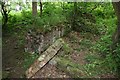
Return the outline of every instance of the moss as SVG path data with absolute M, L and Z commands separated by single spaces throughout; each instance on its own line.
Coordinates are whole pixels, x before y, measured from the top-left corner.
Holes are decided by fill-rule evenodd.
M 61 57 L 59 57 L 58 63 L 57 67 L 61 70 L 64 71 L 69 74 L 73 77 L 81 77 L 81 75 L 85 72 L 81 71 L 83 70 L 83 66 L 80 65 L 73 62 L 69 59 Z
M 69 54 L 71 51 L 71 49 L 68 44 L 64 43 L 63 48 L 63 49 L 65 52 L 65 53 Z
M 10 73 L 11 72 L 6 71 L 2 71 L 2 78 L 8 78 Z M 1 74 L 0 73 L 0 75 L 1 75 Z
M 24 53 L 25 55 L 24 56 L 25 58 L 24 59 L 23 66 L 25 70 L 29 68 L 32 63 L 39 57 L 37 56 L 39 55 L 35 54 L 34 55 L 29 53 Z

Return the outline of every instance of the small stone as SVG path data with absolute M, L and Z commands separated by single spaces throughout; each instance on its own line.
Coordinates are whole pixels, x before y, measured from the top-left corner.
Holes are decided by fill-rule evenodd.
M 13 68 L 10 67 L 8 68 L 6 68 L 5 71 L 9 71 Z
M 50 63 L 48 64 L 55 65 L 57 64 L 57 61 L 54 59 L 48 62 Z
M 40 61 L 42 61 L 44 59 L 45 55 L 43 55 L 37 59 Z
M 36 52 L 31 52 L 31 54 L 34 54 Z

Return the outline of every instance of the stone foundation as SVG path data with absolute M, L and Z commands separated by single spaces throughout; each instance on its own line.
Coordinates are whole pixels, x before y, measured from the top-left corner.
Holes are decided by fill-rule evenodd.
M 63 36 L 64 35 L 65 27 L 63 24 L 62 27 L 55 27 L 50 31 L 46 33 L 36 32 L 29 31 L 26 36 L 26 41 L 25 52 L 28 52 L 34 54 L 35 53 L 39 53 L 39 54 L 46 50 L 49 46 L 55 42 L 56 40 L 57 39 Z

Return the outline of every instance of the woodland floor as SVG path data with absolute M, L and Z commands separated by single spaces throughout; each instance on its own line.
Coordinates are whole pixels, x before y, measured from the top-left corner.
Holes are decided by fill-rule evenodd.
M 69 49 L 66 48 L 65 50 L 71 50 L 69 51 L 64 51 L 64 49 L 60 50 L 57 55 L 56 55 L 54 59 L 46 65 L 42 69 L 38 71 L 34 77 L 39 78 L 37 77 L 42 78 L 40 77 L 45 78 L 62 78 L 81 77 L 88 77 L 92 76 L 94 78 L 98 78 L 100 77 L 105 78 L 116 77 L 112 74 L 107 73 L 103 74 L 97 74 L 95 73 L 100 72 L 99 69 L 95 71 L 91 72 L 86 71 L 86 69 L 81 66 L 84 66 L 90 63 L 87 57 L 87 56 L 94 55 L 96 59 L 98 56 L 94 54 L 93 55 L 94 51 L 91 51 L 91 45 L 92 46 L 94 45 L 99 38 L 99 37 L 93 35 L 88 33 L 89 34 L 84 34 L 76 32 L 71 32 L 68 36 L 64 37 L 63 38 L 66 44 L 68 45 Z M 26 54 L 24 52 L 24 45 L 18 45 L 19 40 L 18 36 L 12 36 L 8 35 L 4 37 L 3 38 L 3 55 L 2 59 L 3 65 L 2 63 L 3 69 L 3 77 L 17 78 L 24 77 L 25 69 L 23 65 L 24 63 L 25 57 L 26 59 Z M 89 74 L 94 74 L 92 75 L 87 75 Z M 91 54 L 90 53 L 90 52 L 93 52 Z M 97 75 L 94 75 L 95 74 Z
M 97 55 L 93 54 L 90 54 L 91 50 L 90 51 L 91 46 L 93 46 L 99 38 L 99 37 L 86 34 L 83 34 L 83 35 L 77 32 L 71 32 L 71 33 L 67 35 L 69 36 L 63 37 L 63 38 L 66 44 L 68 45 L 69 49 L 67 47 L 67 50 L 71 50 L 66 53 L 64 50 L 66 49 L 64 49 L 59 51 L 54 59 L 51 59 L 53 60 L 48 63 L 50 64 L 48 64 L 36 73 L 34 77 L 37 78 L 49 78 L 47 77 L 52 78 L 87 78 L 85 77 L 90 78 L 112 78 L 116 77 L 112 74 L 108 73 L 103 73 L 101 74 L 99 70 L 101 69 L 99 69 L 97 70 L 92 72 L 88 72 L 82 67 L 84 66 L 90 63 L 89 62 L 87 59 L 86 59 L 88 55 L 94 55 L 96 56 L 92 56 L 93 58 L 95 57 L 97 58 L 98 56 Z M 95 73 L 99 73 L 98 75 Z M 88 41 L 85 41 L 87 39 Z M 88 74 L 92 73 L 91 74 L 91 75 Z M 83 42 L 84 40 L 85 42 Z
M 22 76 L 25 72 L 25 71 L 22 64 L 24 60 L 25 56 L 24 58 L 24 46 L 18 46 L 18 40 L 19 42 L 18 37 L 9 35 L 5 35 L 7 36 L 3 37 L 2 44 L 3 42 L 2 48 L 2 52 L 3 50 L 2 55 L 2 63 L 3 77 L 7 78 L 5 77 L 12 78 L 18 78 Z

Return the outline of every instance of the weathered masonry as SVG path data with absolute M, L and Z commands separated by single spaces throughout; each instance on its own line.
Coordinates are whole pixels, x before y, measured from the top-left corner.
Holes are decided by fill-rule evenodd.
M 62 39 L 57 39 L 59 40 L 55 40 L 57 41 L 53 44 L 44 52 L 42 54 L 31 66 L 26 72 L 26 76 L 27 78 L 31 78 L 43 67 L 47 64 L 47 62 L 51 60 L 57 53 L 61 48 L 63 46 L 64 42 Z
M 65 27 L 63 24 L 62 27 L 54 27 L 53 29 L 46 33 L 36 32 L 29 31 L 27 34 L 26 39 L 25 53 L 26 52 L 28 52 L 34 54 L 35 53 L 39 53 L 39 54 L 43 52 L 45 50 L 52 44 L 57 40 L 55 39 L 57 39 L 63 36 L 64 35 Z

